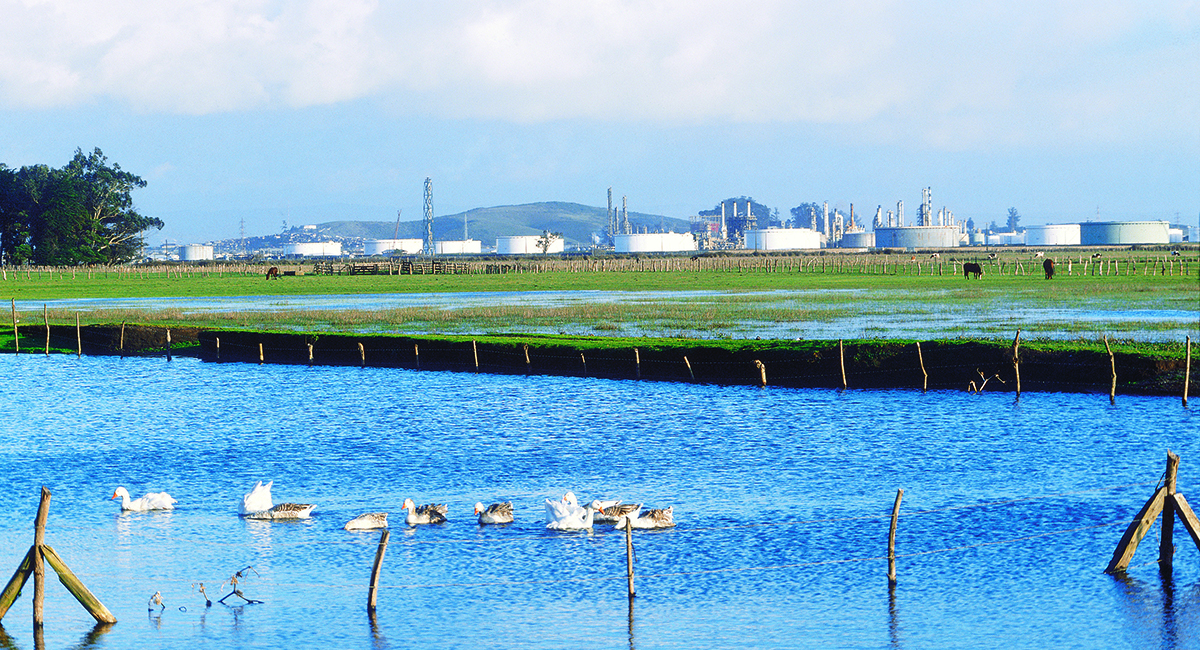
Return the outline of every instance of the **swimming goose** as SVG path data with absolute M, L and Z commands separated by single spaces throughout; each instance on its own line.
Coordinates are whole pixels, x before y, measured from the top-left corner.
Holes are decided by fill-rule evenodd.
M 280 503 L 265 511 L 255 512 L 245 515 L 249 519 L 268 519 L 272 520 L 291 519 L 305 519 L 310 518 L 312 512 L 315 508 L 315 504 Z
M 112 499 L 121 498 L 121 507 L 123 511 L 173 510 L 173 504 L 178 501 L 165 492 L 150 492 L 135 500 L 131 500 L 129 492 L 122 486 L 113 491 Z
M 344 525 L 344 530 L 368 530 L 388 527 L 387 518 L 389 513 L 383 512 L 372 512 L 360 515 L 351 520 Z
M 401 509 L 407 510 L 406 521 L 409 525 L 432 524 L 445 523 L 448 510 L 447 505 L 441 504 L 430 504 L 417 507 L 411 498 L 406 498 Z
M 615 529 L 624 529 L 626 525 L 626 521 L 631 521 L 633 529 L 648 529 L 667 528 L 676 526 L 673 520 L 673 506 L 665 509 L 655 509 L 647 510 L 639 516 L 635 514 L 632 518 L 625 516 L 618 519 L 615 525 Z
M 512 503 L 508 502 L 496 503 L 486 507 L 480 502 L 476 502 L 474 509 L 474 513 L 478 515 L 478 520 L 480 524 L 503 524 L 514 522 Z
M 273 481 L 269 482 L 265 485 L 259 480 L 256 485 L 250 492 L 243 496 L 241 504 L 239 504 L 239 514 L 246 515 L 268 511 L 273 507 L 271 492 Z
M 570 514 L 547 524 L 547 529 L 562 530 L 570 530 L 591 529 L 593 525 L 594 517 L 596 509 L 590 504 L 578 512 Z
M 573 492 L 567 491 L 560 500 L 545 499 L 546 523 L 550 524 L 568 517 L 577 516 L 582 516 L 583 512 L 583 508 L 578 505 L 577 500 Z
M 641 504 L 623 504 L 616 500 L 612 501 L 601 501 L 597 500 L 592 502 L 592 506 L 597 509 L 595 517 L 595 523 L 616 523 L 621 517 L 628 516 L 636 517 L 641 508 Z

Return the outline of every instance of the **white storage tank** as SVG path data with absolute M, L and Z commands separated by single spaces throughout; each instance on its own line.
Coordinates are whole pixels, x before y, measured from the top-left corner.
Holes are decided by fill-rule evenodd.
M 1169 243 L 1169 223 L 1165 221 L 1128 221 L 1126 222 L 1086 222 L 1079 224 L 1081 232 L 1081 245 L 1164 244 Z
M 906 227 L 879 227 L 875 229 L 875 248 L 954 248 L 960 244 L 960 228 L 956 226 L 908 226 Z
M 342 255 L 342 246 L 340 242 L 301 242 L 285 244 L 282 251 L 285 256 L 298 257 L 338 257 Z
M 987 235 L 986 242 L 988 246 L 1006 246 L 1023 245 L 1026 243 L 1024 233 L 1008 232 L 992 233 Z
M 759 230 L 745 230 L 745 248 L 749 250 L 764 251 L 804 249 L 820 249 L 820 237 L 818 231 L 802 228 L 771 228 Z
M 445 241 L 434 241 L 434 250 L 435 254 L 443 255 L 454 254 L 480 254 L 482 249 L 481 240 L 445 240 Z
M 390 239 L 368 240 L 364 241 L 364 252 L 367 256 L 388 254 L 389 253 L 413 255 L 422 253 L 424 245 L 422 239 L 411 238 L 407 239 Z
M 1079 224 L 1049 224 L 1047 225 L 1032 225 L 1026 227 L 1025 238 L 1025 244 L 1029 246 L 1075 246 L 1081 244 Z
M 1185 241 L 1184 237 L 1184 233 L 1183 229 L 1170 228 L 1168 231 L 1169 243 L 1181 243 Z
M 697 250 L 697 245 L 694 237 L 689 233 L 636 233 L 632 234 L 614 234 L 614 241 L 615 253 L 664 252 L 680 252 Z
M 496 238 L 496 254 L 543 254 L 543 249 L 538 245 L 543 236 L 535 235 L 528 235 L 524 236 L 504 236 Z M 546 254 L 560 253 L 564 251 L 565 241 L 560 237 L 556 237 L 550 241 Z
M 861 248 L 863 249 L 875 247 L 875 233 L 866 231 L 845 232 L 837 245 L 841 248 Z
M 214 248 L 210 245 L 191 244 L 179 247 L 178 253 L 180 261 L 191 261 L 214 260 Z

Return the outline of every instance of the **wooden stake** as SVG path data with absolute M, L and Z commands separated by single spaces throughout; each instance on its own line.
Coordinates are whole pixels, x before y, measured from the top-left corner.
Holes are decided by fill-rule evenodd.
M 695 381 L 694 373 L 689 361 L 686 355 L 684 354 L 683 359 L 688 370 L 692 381 Z
M 898 489 L 894 504 L 889 531 L 888 542 L 888 579 L 889 585 L 895 585 L 897 581 L 896 575 L 895 556 L 895 539 L 898 521 L 898 516 L 904 489 Z
M 916 345 L 920 367 L 923 377 L 923 392 L 927 391 L 928 376 L 925 368 L 923 362 L 923 357 L 919 341 Z
M 527 367 L 527 374 L 532 374 L 531 364 L 529 354 L 529 348 L 527 344 L 523 346 L 524 350 L 524 354 Z
M 583 369 L 583 376 L 587 376 L 586 358 L 585 357 L 583 353 L 581 351 L 580 355 L 581 357 L 581 361 Z
M 1124 572 L 1127 568 L 1140 541 L 1148 531 L 1160 512 L 1162 511 L 1166 494 L 1166 487 L 1162 487 L 1147 501 L 1131 523 L 1121 539 L 1105 572 L 1110 573 Z
M 1186 336 L 1186 342 L 1185 365 L 1185 373 L 1183 390 L 1182 405 L 1187 408 L 1188 398 L 1190 378 L 1190 363 L 1191 355 L 1190 336 Z
M 62 584 L 93 617 L 98 623 L 116 623 L 116 618 L 86 587 L 73 573 L 53 548 L 47 545 L 41 545 L 41 550 L 46 560 L 57 573 Z
M 220 361 L 220 338 L 215 336 L 215 345 L 216 359 Z
M 844 349 L 843 342 L 840 338 L 838 343 L 839 355 L 839 361 L 841 370 L 842 386 L 843 391 L 847 388 L 847 384 L 844 360 Z
M 1176 493 L 1173 497 L 1173 503 L 1176 513 L 1191 537 L 1195 545 L 1200 549 L 1200 521 L 1197 517 L 1184 497 L 1182 493 Z
M 12 320 L 14 340 L 14 352 L 19 354 L 19 331 L 17 323 L 17 318 L 15 308 L 15 298 L 11 301 L 12 309 Z
M 308 365 L 311 366 L 313 365 L 313 344 L 309 343 L 307 344 L 308 356 Z
M 640 361 L 640 354 L 639 349 L 635 347 L 634 349 L 635 359 L 635 363 L 636 375 L 637 379 L 641 380 Z
M 35 535 L 33 547 L 33 567 L 34 587 L 33 620 L 35 628 L 43 625 L 44 611 L 43 613 L 45 582 L 45 575 L 43 558 L 40 550 L 44 542 L 45 529 L 48 516 L 48 511 L 51 494 L 43 485 L 41 492 L 41 497 L 35 521 Z
M 414 343 L 414 352 L 415 364 L 416 370 L 420 370 L 420 366 L 419 353 L 418 344 Z
M 1108 342 L 1107 336 L 1105 334 L 1104 339 L 1105 346 L 1110 358 L 1111 372 L 1110 404 L 1115 404 L 1115 397 L 1117 377 L 1115 367 L 1115 359 Z
M 357 344 L 360 355 L 360 359 L 361 367 L 365 368 L 365 349 L 362 343 L 358 342 Z
M 261 365 L 264 361 L 264 347 L 262 341 L 258 345 L 258 363 Z
M 43 309 L 45 328 L 45 354 L 47 357 L 49 353 L 50 341 L 50 328 L 48 322 L 48 311 L 45 303 Z
M 122 322 L 120 332 L 119 345 L 119 349 L 121 358 L 125 357 L 124 356 L 124 344 L 125 324 L 126 323 Z
M 374 561 L 370 580 L 368 600 L 367 606 L 368 612 L 373 612 L 376 608 L 376 601 L 378 581 L 390 534 L 390 530 L 384 529 L 381 535 Z
M 1013 341 L 1012 352 L 1012 359 L 1016 381 L 1016 398 L 1020 397 L 1021 390 L 1019 368 L 1019 339 L 1021 330 L 1019 328 Z
M 634 580 L 633 549 L 632 542 L 632 519 L 626 516 L 625 536 L 626 540 L 627 560 L 627 576 L 628 598 L 633 599 L 636 594 Z
M 472 340 L 473 355 L 475 372 L 479 372 L 479 362 L 478 355 L 477 344 L 476 340 Z
M 1177 473 L 1180 457 L 1168 450 L 1168 455 L 1165 479 L 1166 496 L 1163 507 L 1159 549 L 1159 560 L 1160 566 L 1170 569 L 1174 555 L 1173 532 L 1175 516 L 1174 499 L 1177 486 Z
M 171 345 L 172 343 L 171 338 L 170 331 L 169 327 L 166 331 L 166 358 L 169 363 L 172 359 L 171 352 Z
M 80 317 L 77 312 L 76 319 L 77 348 L 77 358 L 81 358 L 82 354 L 81 333 L 80 321 Z
M 760 387 L 766 387 L 767 385 L 766 370 L 765 365 L 761 361 L 756 359 L 754 362 L 756 366 L 759 371 L 760 377 Z
M 23 587 L 33 572 L 33 558 L 35 549 L 32 545 L 29 550 L 0 595 L 0 620 L 19 596 Z

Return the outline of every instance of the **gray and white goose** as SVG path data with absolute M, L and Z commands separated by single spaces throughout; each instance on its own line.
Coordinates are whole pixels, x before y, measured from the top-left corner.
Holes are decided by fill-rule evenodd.
M 625 529 L 627 521 L 631 523 L 631 527 L 635 529 L 654 529 L 674 527 L 675 523 L 673 519 L 673 506 L 663 509 L 653 509 L 647 510 L 639 515 L 625 516 L 619 518 L 615 524 L 615 529 Z
M 507 502 L 495 503 L 485 507 L 482 502 L 477 502 L 474 507 L 474 512 L 478 517 L 479 524 L 503 524 L 512 523 L 514 520 L 512 502 Z
M 407 511 L 405 522 L 412 526 L 424 524 L 437 524 L 445 522 L 448 509 L 445 504 L 432 504 L 417 506 L 411 498 L 406 498 L 401 508 Z

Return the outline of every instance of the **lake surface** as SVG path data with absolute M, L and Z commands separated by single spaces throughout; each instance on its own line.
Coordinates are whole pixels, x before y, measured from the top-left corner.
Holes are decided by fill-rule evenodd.
M 10 576 L 30 544 L 40 485 L 53 492 L 46 540 L 120 621 L 109 630 L 92 633 L 92 620 L 48 572 L 45 647 L 266 648 L 1200 648 L 1200 554 L 1179 525 L 1174 573 L 1163 577 L 1156 563 L 1158 526 L 1150 532 L 1124 580 L 1102 574 L 1127 523 L 1155 489 L 1169 448 L 1182 455 L 1178 491 L 1200 501 L 1200 418 L 1176 398 L 1093 395 L 932 392 L 764 389 L 553 377 L 518 377 L 376 369 L 205 363 L 195 359 L 116 358 L 0 354 L 0 468 L 7 494 L 0 506 L 0 571 Z M 542 503 L 569 490 L 584 498 L 609 497 L 675 508 L 676 529 L 634 532 L 637 598 L 626 596 L 624 534 L 599 526 L 591 534 L 546 531 Z M 312 520 L 291 523 L 247 521 L 235 514 L 241 496 L 259 480 L 273 480 L 275 500 L 317 504 Z M 380 532 L 345 532 L 341 526 L 358 513 L 390 511 L 393 523 L 374 625 L 366 615 L 367 584 Z M 122 514 L 109 496 L 121 484 L 135 495 L 165 489 L 180 501 L 173 513 Z M 4 619 L 0 647 L 33 648 L 30 586 Z M 399 509 L 404 498 L 449 504 L 449 523 L 410 529 Z M 898 488 L 905 489 L 897 538 L 899 583 L 889 594 L 884 556 L 890 512 Z M 470 512 L 473 503 L 513 500 L 518 521 L 504 527 L 479 527 Z M 264 603 L 207 607 L 194 586 L 202 582 L 214 601 L 231 590 L 221 582 L 243 568 L 242 593 Z M 159 591 L 167 607 L 147 611 L 147 600 Z

